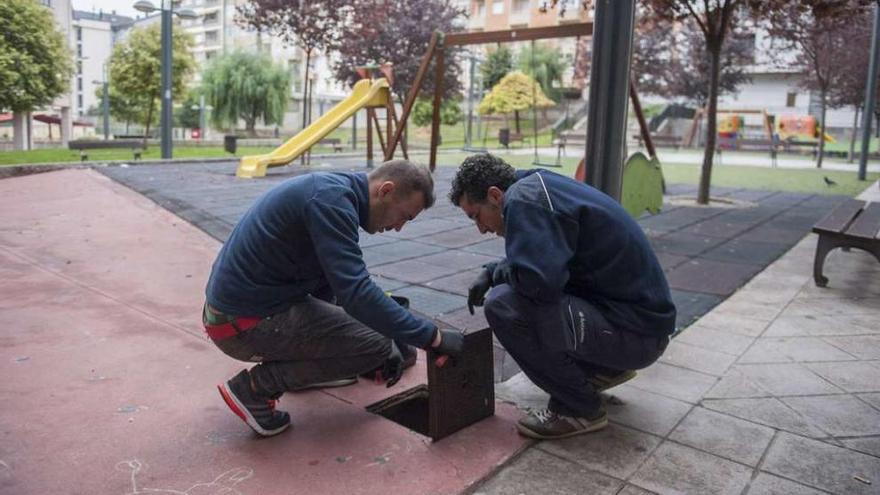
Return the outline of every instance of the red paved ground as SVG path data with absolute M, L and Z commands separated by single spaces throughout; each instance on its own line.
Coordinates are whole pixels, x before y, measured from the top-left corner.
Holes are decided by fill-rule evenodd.
M 243 366 L 222 354 L 204 338 L 198 321 L 204 284 L 219 243 L 143 197 L 92 171 L 73 170 L 0 180 L 0 369 L 0 493 L 18 494 L 241 493 L 368 494 L 457 493 L 485 475 L 524 445 L 512 426 L 517 413 L 508 405 L 498 404 L 495 416 L 434 444 L 419 435 L 363 410 L 364 405 L 424 381 L 424 360 L 390 391 L 366 382 L 332 394 L 319 391 L 285 395 L 280 405 L 292 413 L 295 428 L 277 437 L 261 440 L 227 410 L 214 386 Z

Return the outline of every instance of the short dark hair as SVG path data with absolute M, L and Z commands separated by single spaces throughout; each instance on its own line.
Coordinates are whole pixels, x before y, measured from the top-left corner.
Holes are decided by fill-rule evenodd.
M 500 158 L 490 154 L 485 153 L 470 156 L 463 161 L 452 182 L 452 187 L 448 197 L 453 204 L 458 206 L 463 195 L 467 195 L 469 201 L 482 202 L 486 200 L 488 188 L 495 186 L 505 192 L 516 180 L 515 169 Z
M 368 177 L 370 181 L 379 180 L 388 180 L 394 182 L 396 186 L 395 194 L 406 196 L 416 192 L 421 192 L 424 197 L 424 209 L 430 208 L 435 202 L 433 177 L 428 167 L 408 160 L 399 159 L 384 162 L 370 173 Z

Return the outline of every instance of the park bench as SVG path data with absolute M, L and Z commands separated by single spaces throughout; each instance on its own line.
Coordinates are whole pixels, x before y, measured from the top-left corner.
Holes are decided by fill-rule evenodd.
M 796 151 L 804 149 L 808 150 L 814 157 L 818 154 L 818 141 L 803 141 L 789 138 L 782 141 L 783 150 L 787 152 L 792 151 Z
M 836 207 L 833 211 L 816 223 L 812 229 L 819 237 L 815 255 L 813 273 L 815 284 L 820 287 L 825 287 L 829 280 L 823 276 L 823 269 L 825 258 L 830 251 L 836 248 L 859 248 L 872 254 L 880 261 L 880 211 L 880 203 L 876 202 L 871 203 L 850 199 Z
M 69 150 L 79 150 L 81 161 L 88 161 L 88 155 L 85 150 L 94 149 L 123 149 L 127 148 L 132 150 L 133 154 L 133 159 L 137 160 L 141 159 L 144 148 L 143 142 L 139 140 L 71 140 L 68 144 Z
M 319 141 L 319 145 L 325 146 L 332 147 L 334 152 L 340 152 L 344 150 L 344 147 L 342 143 L 340 138 L 326 138 Z
M 656 147 L 671 147 L 677 150 L 681 145 L 681 137 L 669 135 L 652 135 L 651 138 L 652 144 Z M 638 143 L 639 147 L 643 146 L 643 138 L 641 134 L 637 134 L 632 136 Z

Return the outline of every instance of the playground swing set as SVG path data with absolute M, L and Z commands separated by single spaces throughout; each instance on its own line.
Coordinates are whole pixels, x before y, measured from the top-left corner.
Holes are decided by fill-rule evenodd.
M 359 71 L 362 79 L 353 86 L 352 93 L 328 112 L 269 154 L 243 157 L 236 172 L 237 177 L 252 178 L 265 176 L 268 168 L 286 165 L 305 152 L 362 108 L 367 110 L 367 163 L 370 167 L 373 162 L 372 129 L 375 128 L 385 160 L 392 159 L 399 144 L 405 158 L 408 154 L 403 136 L 405 125 L 433 59 L 435 78 L 430 140 L 429 167 L 431 171 L 435 170 L 440 136 L 440 107 L 442 100 L 442 85 L 445 66 L 445 51 L 447 47 L 494 43 L 504 43 L 556 38 L 592 36 L 594 26 L 590 21 L 553 26 L 482 32 L 458 33 L 434 32 L 398 118 L 391 95 L 389 81 L 393 76 L 389 65 L 379 68 L 385 77 L 373 78 L 371 71 Z M 659 212 L 662 202 L 663 180 L 662 171 L 643 115 L 634 84 L 630 81 L 629 93 L 649 155 L 637 152 L 630 156 L 624 165 L 621 203 L 630 214 L 637 217 L 646 210 L 652 213 Z M 385 108 L 386 131 L 383 137 L 376 109 Z M 544 166 L 537 158 L 537 126 L 534 126 L 535 165 Z M 581 160 L 576 177 L 583 179 L 584 160 Z

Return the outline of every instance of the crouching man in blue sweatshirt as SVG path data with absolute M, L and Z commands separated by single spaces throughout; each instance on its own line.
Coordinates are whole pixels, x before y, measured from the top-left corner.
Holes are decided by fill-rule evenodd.
M 434 203 L 433 180 L 428 168 L 403 160 L 384 163 L 370 173 L 310 173 L 288 180 L 268 191 L 245 213 L 218 254 L 207 284 L 203 320 L 207 333 L 221 351 L 238 360 L 259 363 L 217 387 L 229 408 L 259 434 L 267 437 L 282 432 L 290 426 L 290 414 L 275 409 L 275 402 L 284 392 L 352 383 L 358 375 L 379 369 L 388 386 L 395 384 L 406 367 L 415 363 L 415 346 L 454 356 L 462 352 L 463 338 L 459 332 L 438 329 L 432 322 L 415 316 L 392 300 L 369 277 L 358 242 L 358 227 L 371 234 L 388 230 L 398 230 Z
M 676 313 L 665 276 L 643 231 L 618 203 L 600 191 L 569 178 L 543 170 L 517 171 L 498 157 L 485 154 L 467 157 L 454 177 L 449 199 L 474 221 L 481 233 L 491 232 L 505 238 L 506 259 L 486 266 L 469 289 L 468 308 L 485 304 L 484 313 L 496 337 L 532 382 L 550 395 L 548 407 L 525 416 L 517 425 L 521 435 L 541 439 L 562 438 L 603 429 L 608 423 L 599 392 L 633 378 L 636 370 L 654 363 L 664 351 L 674 327 Z

